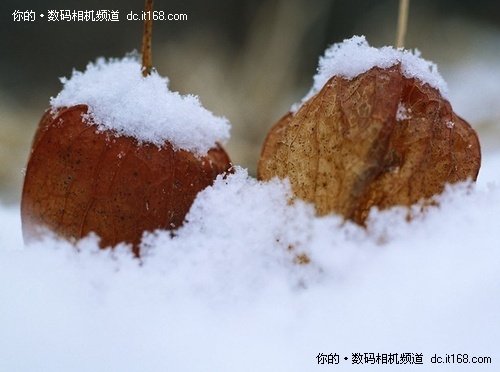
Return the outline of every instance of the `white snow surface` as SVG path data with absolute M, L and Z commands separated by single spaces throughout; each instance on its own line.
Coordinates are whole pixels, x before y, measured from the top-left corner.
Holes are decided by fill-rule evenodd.
M 19 206 L 0 207 L 0 371 L 312 371 L 330 369 L 345 371 L 497 371 L 500 360 L 500 178 L 500 155 L 486 155 L 477 185 L 455 184 L 438 197 L 439 205 L 420 213 L 416 207 L 409 223 L 404 208 L 372 213 L 366 231 L 335 216 L 316 217 L 312 207 L 302 202 L 289 203 L 289 184 L 276 180 L 264 183 L 249 177 L 245 169 L 237 168 L 235 173 L 201 192 L 175 237 L 164 231 L 147 234 L 143 240 L 144 255 L 140 261 L 132 257 L 127 247 L 99 251 L 95 235 L 80 241 L 76 247 L 52 237 L 26 247 L 22 244 Z M 422 354 L 422 365 L 353 364 L 352 354 Z M 445 358 L 446 354 L 468 354 L 469 362 L 474 357 L 492 357 L 492 364 L 431 364 L 434 355 Z M 317 355 L 339 354 L 339 365 L 318 365 Z M 306 266 L 294 263 L 294 254 L 307 254 L 312 261 Z
M 100 58 L 94 63 L 89 63 L 84 72 L 73 71 L 71 78 L 60 78 L 64 89 L 50 102 L 53 109 L 81 104 L 89 105 L 89 114 L 86 119 L 89 124 L 97 124 L 99 131 L 110 130 L 118 136 L 128 136 L 136 138 L 140 142 L 146 142 L 161 146 L 168 140 L 175 148 L 191 151 L 198 155 L 205 155 L 209 149 L 214 147 L 216 142 L 224 144 L 229 138 L 230 123 L 224 118 L 217 117 L 202 106 L 197 96 L 180 94 L 169 90 L 168 85 L 169 81 L 154 71 L 148 76 L 142 77 L 142 65 L 134 56 L 128 56 L 121 59 L 108 59 Z
M 450 186 L 438 199 L 440 203 L 420 214 L 415 207 L 413 220 L 406 222 L 406 212 L 398 207 L 384 212 L 373 211 L 366 230 L 349 223 L 344 225 L 338 216 L 315 217 L 311 206 L 301 202 L 289 204 L 290 186 L 277 180 L 265 183 L 254 180 L 241 167 L 228 179 L 221 179 L 198 195 L 184 225 L 173 238 L 166 232 L 149 233 L 144 239 L 144 256 L 139 262 L 126 247 L 99 251 L 95 235 L 79 241 L 76 247 L 52 237 L 26 247 L 22 241 L 19 205 L 0 205 L 0 371 L 143 371 L 292 372 L 336 370 L 341 371 L 446 371 L 497 372 L 500 366 L 500 153 L 497 148 L 484 153 L 477 184 Z M 422 353 L 422 365 L 352 364 L 352 354 Z M 455 86 L 468 85 L 456 91 L 459 112 L 469 113 L 477 110 L 476 101 L 468 99 L 471 91 L 490 96 L 496 89 L 480 90 L 475 79 L 455 80 Z M 443 357 L 467 353 L 469 364 L 431 364 L 433 356 Z M 317 365 L 317 355 L 339 354 L 339 365 Z M 311 259 L 310 265 L 294 264 L 294 252 L 307 254 Z M 495 125 L 495 107 L 483 106 L 483 112 Z M 492 364 L 471 364 L 472 357 L 492 357 Z M 490 68 L 475 72 L 485 74 L 482 82 L 492 78 Z M 485 136 L 498 135 L 497 128 Z M 400 115 L 410 114 L 402 107 Z
M 415 78 L 437 89 L 444 97 L 448 91 L 446 83 L 438 71 L 437 65 L 420 57 L 420 52 L 417 50 L 413 51 L 407 50 L 401 48 L 397 49 L 391 46 L 385 46 L 381 48 L 371 47 L 366 40 L 365 36 L 353 36 L 352 38 L 343 40 L 343 42 L 334 44 L 326 49 L 324 56 L 320 57 L 317 72 L 313 79 L 314 81 L 313 86 L 300 103 L 292 105 L 292 112 L 297 111 L 301 104 L 309 99 L 322 89 L 329 79 L 335 76 L 339 76 L 350 80 L 374 67 L 387 68 L 399 63 L 401 64 L 403 75 L 408 78 Z

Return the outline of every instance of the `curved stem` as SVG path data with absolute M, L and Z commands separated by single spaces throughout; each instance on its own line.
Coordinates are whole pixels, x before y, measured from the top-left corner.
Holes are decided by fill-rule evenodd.
M 152 34 L 153 12 L 153 0 L 145 0 L 145 16 L 143 36 L 142 47 L 142 73 L 144 77 L 145 77 L 151 73 L 152 63 L 152 57 L 151 46 Z
M 404 48 L 404 42 L 406 33 L 408 18 L 409 4 L 409 0 L 400 0 L 399 9 L 398 21 L 396 41 L 396 48 Z

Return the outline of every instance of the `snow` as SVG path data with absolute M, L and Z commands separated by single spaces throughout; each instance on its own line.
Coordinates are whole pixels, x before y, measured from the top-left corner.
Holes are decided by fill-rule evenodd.
M 108 59 L 100 58 L 94 63 L 89 63 L 85 72 L 73 71 L 71 78 L 62 78 L 63 89 L 56 97 L 51 99 L 51 105 L 53 109 L 81 104 L 89 105 L 89 115 L 86 119 L 89 124 L 97 124 L 99 131 L 110 130 L 118 136 L 128 136 L 136 138 L 140 142 L 152 143 L 160 147 L 168 140 L 175 148 L 191 151 L 198 155 L 205 155 L 209 149 L 214 147 L 216 142 L 223 144 L 228 140 L 230 125 L 226 118 L 217 117 L 203 107 L 197 97 L 192 95 L 181 95 L 168 89 L 168 79 L 160 76 L 155 70 L 150 75 L 143 78 L 140 63 L 134 56 L 128 56 L 121 59 Z
M 421 212 L 418 207 L 412 209 L 413 220 L 407 221 L 407 211 L 398 207 L 385 211 L 372 210 L 366 230 L 332 215 L 316 218 L 312 206 L 302 202 L 290 202 L 290 186 L 284 181 L 257 182 L 240 167 L 226 179 L 219 177 L 213 185 L 199 194 L 183 225 L 174 237 L 162 231 L 147 234 L 142 241 L 144 254 L 140 261 L 132 257 L 128 248 L 122 245 L 113 250 L 99 250 L 95 235 L 81 240 L 75 247 L 54 237 L 25 247 L 22 240 L 19 205 L 0 207 L 0 371 L 242 371 L 311 371 L 333 369 L 341 371 L 497 371 L 500 357 L 500 153 L 497 148 L 484 153 L 477 185 L 462 184 L 451 186 L 437 198 L 440 204 Z M 83 74 L 75 72 L 55 101 L 78 96 L 79 79 L 130 68 L 135 84 L 107 79 L 109 84 L 129 86 L 131 92 L 150 83 L 163 92 L 168 81 L 155 74 L 145 79 L 138 75 L 138 62 L 128 58 L 109 61 L 99 60 Z M 498 85 L 481 91 L 475 82 L 486 82 L 495 70 L 483 67 L 481 80 L 457 78 L 457 110 L 461 113 L 475 113 L 473 105 L 480 104 L 477 114 L 495 120 L 497 112 L 490 99 L 498 96 Z M 352 365 L 352 353 L 422 353 L 422 365 Z M 473 357 L 492 357 L 492 364 L 431 364 L 431 357 L 467 353 L 470 362 Z M 340 354 L 339 366 L 317 365 L 317 355 Z M 396 116 L 401 120 L 412 113 L 402 105 Z M 170 92 L 161 102 L 187 99 Z M 310 264 L 297 265 L 297 255 L 308 255 Z M 497 122 L 487 135 L 498 136 Z M 81 82 L 89 90 L 100 81 L 96 78 L 92 84 Z M 471 90 L 478 94 L 469 99 Z
M 300 105 L 309 99 L 322 89 L 326 82 L 334 76 L 340 76 L 350 80 L 374 67 L 388 68 L 400 62 L 403 74 L 406 78 L 415 78 L 439 90 L 442 95 L 446 96 L 448 89 L 446 83 L 438 71 L 437 65 L 420 57 L 420 52 L 417 50 L 413 51 L 395 48 L 391 46 L 387 46 L 380 48 L 371 47 L 366 40 L 365 36 L 353 36 L 352 38 L 346 39 L 341 43 L 334 44 L 326 50 L 324 56 L 320 57 L 317 74 L 313 78 L 314 82 L 312 87 L 300 103 L 292 105 L 292 112 L 297 111 Z
M 397 109 L 396 116 L 396 120 L 398 121 L 402 121 L 411 119 L 411 109 L 410 107 L 406 107 L 402 102 L 400 102 Z
M 486 156 L 478 185 L 461 184 L 450 187 L 438 197 L 439 205 L 420 212 L 415 208 L 411 222 L 406 221 L 406 211 L 400 208 L 372 213 L 366 231 L 335 216 L 315 217 L 311 206 L 301 202 L 290 203 L 290 186 L 284 181 L 257 182 L 240 167 L 226 179 L 219 177 L 213 185 L 200 193 L 187 217 L 188 221 L 173 238 L 162 230 L 143 237 L 144 255 L 138 262 L 123 245 L 113 250 L 98 250 L 95 235 L 81 240 L 76 247 L 52 237 L 28 247 L 22 244 L 18 207 L 0 207 L 0 370 L 11 371 L 100 371 L 109 370 L 132 371 L 301 371 L 324 370 L 327 366 L 317 364 L 317 354 L 338 353 L 342 359 L 336 369 L 385 371 L 392 368 L 386 365 L 352 365 L 352 353 L 422 353 L 422 365 L 396 366 L 407 371 L 462 371 L 456 364 L 432 365 L 431 357 L 462 353 L 493 357 L 493 364 L 475 365 L 464 370 L 493 371 L 498 369 L 500 328 L 500 228 L 497 216 L 500 211 L 500 156 Z M 295 254 L 307 254 L 312 262 L 304 266 L 294 262 Z

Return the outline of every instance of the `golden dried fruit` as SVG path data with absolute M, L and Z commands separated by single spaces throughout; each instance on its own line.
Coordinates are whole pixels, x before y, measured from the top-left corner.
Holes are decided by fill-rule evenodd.
M 307 101 L 294 113 L 289 113 L 279 120 L 270 131 L 264 143 L 258 167 L 258 178 L 265 181 L 274 177 L 289 178 L 294 194 L 298 197 L 315 204 L 318 214 L 323 215 L 334 212 L 363 225 L 371 207 L 376 206 L 383 209 L 396 205 L 411 205 L 442 191 L 446 183 L 453 183 L 470 178 L 475 181 L 479 171 L 481 158 L 478 137 L 469 124 L 454 113 L 449 102 L 442 97 L 438 90 L 415 78 L 406 78 L 402 72 L 400 63 L 388 68 L 374 67 L 350 80 L 339 76 L 332 77 L 319 92 Z
M 46 228 L 65 238 L 78 239 L 93 231 L 101 238 L 100 247 L 113 246 L 121 242 L 132 243 L 135 254 L 139 255 L 139 245 L 143 232 L 158 229 L 173 229 L 181 225 L 198 192 L 212 184 L 217 175 L 227 171 L 231 165 L 226 152 L 219 146 L 209 151 L 206 156 L 196 156 L 187 150 L 175 150 L 168 141 L 160 148 L 151 144 L 139 144 L 135 138 L 125 136 L 117 137 L 110 131 L 97 131 L 97 126 L 86 123 L 83 118 L 88 109 L 85 104 L 57 110 L 53 115 L 48 109 L 42 118 L 35 137 L 25 176 L 21 207 L 23 233 L 25 240 L 29 241 L 38 236 L 42 228 Z

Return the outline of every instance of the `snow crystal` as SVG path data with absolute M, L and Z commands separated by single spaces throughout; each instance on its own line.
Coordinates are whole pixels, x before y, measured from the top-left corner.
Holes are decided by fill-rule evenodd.
M 411 119 L 411 108 L 407 107 L 401 102 L 400 102 L 397 109 L 396 116 L 396 120 L 399 121 L 407 120 Z
M 440 91 L 443 96 L 447 93 L 447 86 L 444 80 L 438 71 L 437 65 L 420 57 L 420 53 L 417 49 L 414 52 L 400 48 L 396 49 L 390 46 L 380 48 L 370 47 L 364 36 L 355 36 L 333 45 L 326 50 L 324 56 L 320 57 L 319 62 L 318 71 L 314 78 L 314 82 L 313 86 L 307 95 L 302 99 L 301 103 L 306 101 L 322 89 L 328 80 L 334 76 L 340 76 L 350 80 L 374 67 L 388 68 L 400 62 L 405 77 L 418 79 L 424 83 L 427 83 Z M 300 104 L 295 104 L 292 108 L 293 113 L 297 110 Z
M 89 108 L 88 123 L 97 125 L 99 130 L 111 130 L 118 136 L 132 136 L 140 142 L 147 142 L 160 146 L 168 140 L 175 148 L 189 150 L 198 155 L 205 155 L 209 149 L 214 147 L 216 142 L 224 143 L 228 140 L 230 125 L 225 118 L 217 117 L 203 107 L 197 97 L 192 95 L 181 95 L 168 89 L 168 79 L 161 77 L 155 70 L 147 77 L 142 76 L 141 65 L 137 59 L 131 56 L 120 59 L 111 59 L 107 61 L 101 57 L 94 63 L 89 63 L 84 73 L 75 70 L 70 78 L 61 78 L 64 88 L 56 97 L 51 99 L 51 108 L 67 107 L 85 103 Z

